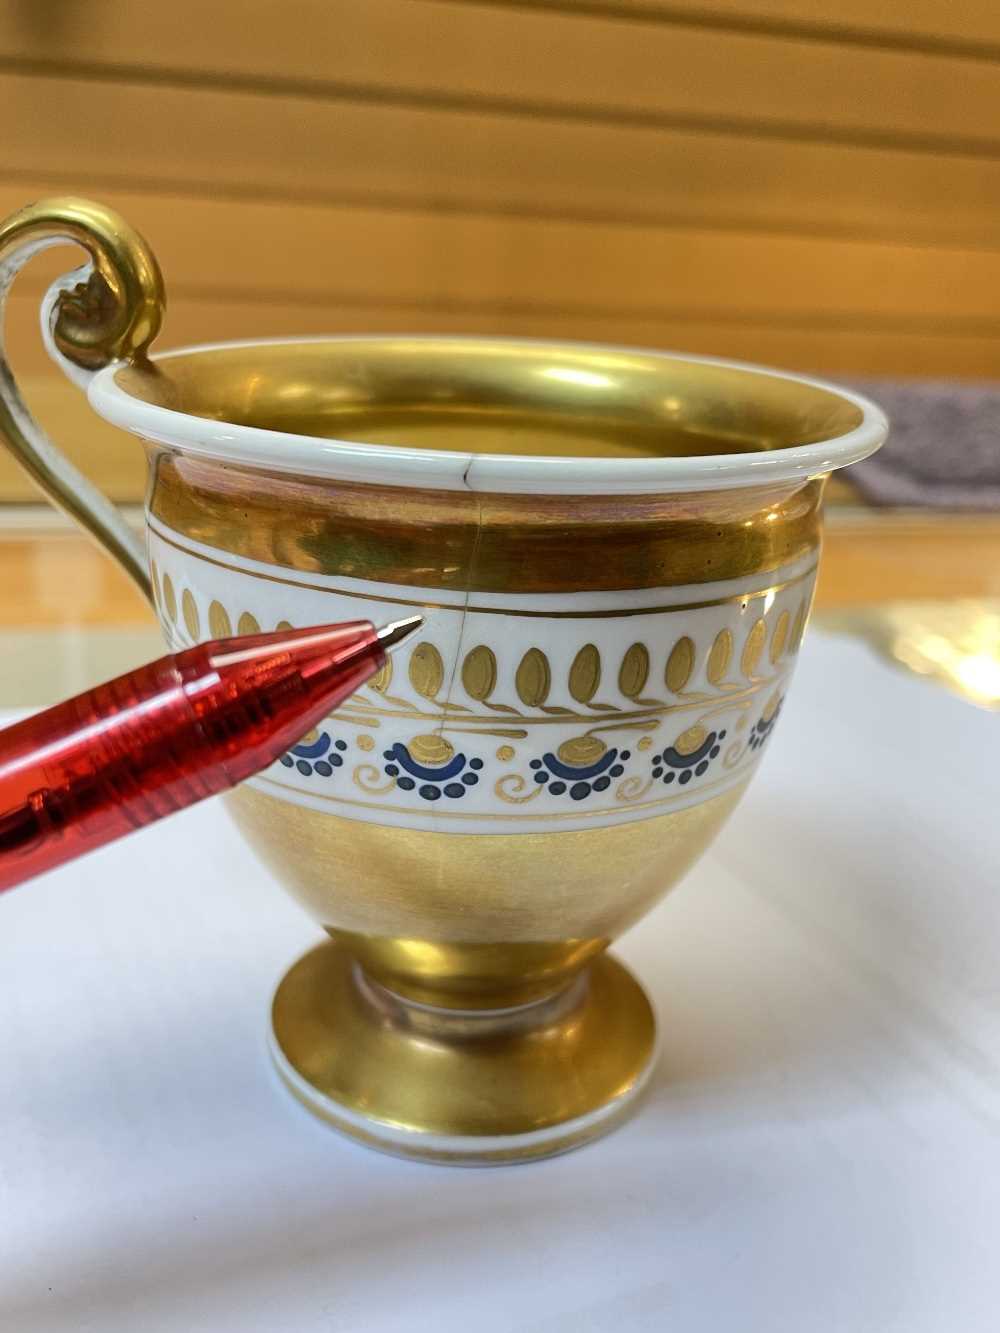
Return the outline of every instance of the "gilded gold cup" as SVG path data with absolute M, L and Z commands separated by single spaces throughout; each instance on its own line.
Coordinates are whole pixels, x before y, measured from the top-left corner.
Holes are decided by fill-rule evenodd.
M 209 636 L 363 617 L 380 622 L 419 610 L 426 623 L 374 680 L 277 764 L 228 799 L 249 842 L 330 937 L 286 973 L 272 1003 L 272 1051 L 285 1082 L 307 1106 L 362 1142 L 413 1157 L 456 1162 L 510 1162 L 562 1151 L 606 1131 L 633 1108 L 655 1059 L 655 1020 L 639 983 L 604 950 L 671 887 L 709 844 L 741 796 L 777 722 L 810 609 L 819 555 L 821 498 L 826 474 L 877 449 L 887 430 L 881 411 L 855 394 L 800 377 L 727 362 L 611 347 L 479 338 L 330 338 L 211 346 L 148 357 L 163 302 L 158 269 L 146 246 L 116 215 L 80 200 L 53 200 L 16 215 L 0 232 L 0 261 L 8 278 L 39 245 L 70 237 L 88 249 L 91 261 L 46 298 L 48 346 L 102 416 L 143 439 L 148 454 L 147 559 L 124 523 L 45 443 L 7 376 L 2 418 L 7 442 L 53 497 L 77 515 L 154 598 L 168 644 L 178 648 Z

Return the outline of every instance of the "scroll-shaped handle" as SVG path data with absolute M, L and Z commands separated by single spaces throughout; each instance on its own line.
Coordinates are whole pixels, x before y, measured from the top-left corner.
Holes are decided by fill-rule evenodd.
M 151 601 L 151 586 L 143 546 L 118 510 L 60 453 L 34 419 L 22 399 L 6 357 L 3 332 L 4 307 L 11 284 L 22 266 L 43 248 L 74 241 L 90 254 L 87 264 L 53 283 L 42 304 L 42 335 L 50 355 L 71 379 L 84 388 L 95 372 L 114 361 L 141 362 L 160 327 L 166 299 L 159 267 L 146 242 L 114 211 L 81 198 L 61 197 L 42 200 L 16 213 L 0 226 L 0 439 L 34 481 L 56 505 L 69 514 L 119 562 Z

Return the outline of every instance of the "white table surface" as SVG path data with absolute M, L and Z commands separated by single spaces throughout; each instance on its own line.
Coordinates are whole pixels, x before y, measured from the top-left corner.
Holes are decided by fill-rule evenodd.
M 355 1330 L 586 1333 L 639 1330 L 966 1333 L 1000 1327 L 1000 719 L 878 663 L 860 644 L 817 637 L 808 642 L 790 700 L 751 792 L 709 856 L 618 948 L 647 984 L 660 1012 L 664 1053 L 649 1097 L 635 1120 L 605 1140 L 550 1162 L 499 1170 L 443 1168 L 392 1160 L 345 1141 L 306 1112 L 279 1087 L 264 1050 L 265 1011 L 275 979 L 319 933 L 251 857 L 220 807 L 200 807 L 0 899 L 0 1323 L 2 1333 L 229 1333 Z

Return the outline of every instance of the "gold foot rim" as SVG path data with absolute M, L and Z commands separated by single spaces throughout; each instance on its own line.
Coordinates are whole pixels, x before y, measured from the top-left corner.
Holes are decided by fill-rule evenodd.
M 343 947 L 331 942 L 320 945 L 295 963 L 279 983 L 272 1002 L 269 1044 L 273 1061 L 284 1084 L 305 1107 L 349 1137 L 379 1151 L 414 1160 L 457 1165 L 504 1165 L 565 1153 L 611 1131 L 635 1111 L 656 1061 L 656 1026 L 652 1008 L 641 986 L 622 964 L 605 954 L 591 965 L 582 1003 L 537 1030 L 484 1039 L 437 1041 L 387 1025 L 365 1001 L 354 980 L 356 964 Z

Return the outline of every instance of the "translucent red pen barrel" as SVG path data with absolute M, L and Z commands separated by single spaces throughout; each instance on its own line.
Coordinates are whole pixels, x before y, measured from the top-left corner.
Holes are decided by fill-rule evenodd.
M 370 622 L 353 622 L 336 626 L 220 640 L 165 657 L 0 731 L 0 892 L 240 782 L 271 764 L 385 664 L 384 647 Z

